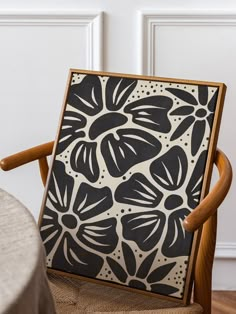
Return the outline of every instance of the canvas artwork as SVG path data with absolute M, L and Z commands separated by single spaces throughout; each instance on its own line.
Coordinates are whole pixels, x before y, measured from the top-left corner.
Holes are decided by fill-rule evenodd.
M 96 279 L 98 283 L 108 282 L 118 286 L 122 286 L 183 300 L 186 287 L 186 278 L 191 271 L 190 258 L 193 253 L 193 234 L 185 231 L 182 224 L 184 219 L 199 203 L 202 192 L 202 186 L 210 144 L 214 137 L 213 126 L 216 116 L 215 112 L 220 105 L 219 96 L 220 85 L 144 77 L 71 70 L 49 178 L 41 213 L 40 230 L 41 236 L 46 249 L 47 267 L 83 277 Z

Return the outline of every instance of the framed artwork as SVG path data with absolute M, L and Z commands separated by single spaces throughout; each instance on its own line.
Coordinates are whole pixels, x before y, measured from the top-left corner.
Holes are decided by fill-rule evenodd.
M 185 231 L 182 224 L 186 216 L 197 206 L 208 190 L 222 109 L 225 90 L 225 84 L 162 78 L 76 70 L 71 70 L 69 76 L 60 122 L 39 222 L 41 236 L 46 250 L 48 268 L 84 279 L 153 295 L 168 297 L 183 303 L 187 303 L 190 295 L 192 273 L 197 246 L 197 239 L 199 232 L 191 233 Z

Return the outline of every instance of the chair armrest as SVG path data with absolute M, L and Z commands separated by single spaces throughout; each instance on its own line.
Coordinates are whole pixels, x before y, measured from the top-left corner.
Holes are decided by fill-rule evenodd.
M 224 153 L 218 149 L 217 149 L 215 158 L 214 162 L 218 168 L 219 174 L 219 179 L 213 188 L 210 192 L 191 213 L 185 219 L 183 223 L 185 230 L 192 232 L 198 229 L 208 218 L 214 214 L 219 206 L 223 201 L 230 187 L 232 179 L 232 168 L 230 163 L 228 159 Z
M 15 154 L 7 157 L 1 160 L 0 161 L 0 168 L 5 171 L 7 171 L 15 168 L 35 160 L 40 159 L 49 155 L 51 155 L 53 149 L 54 141 L 52 141 L 47 143 L 39 145 Z

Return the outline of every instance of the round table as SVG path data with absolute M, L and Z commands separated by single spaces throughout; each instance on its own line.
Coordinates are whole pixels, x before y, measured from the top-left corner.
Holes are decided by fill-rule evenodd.
M 48 284 L 46 272 L 44 251 L 39 233 L 38 228 L 30 212 L 17 200 L 11 195 L 0 188 L 0 313 L 11 314 L 50 314 L 55 313 L 54 302 Z

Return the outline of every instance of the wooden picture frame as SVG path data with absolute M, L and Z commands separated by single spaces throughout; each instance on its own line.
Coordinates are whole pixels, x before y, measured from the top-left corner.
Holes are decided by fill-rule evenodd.
M 155 296 L 170 298 L 184 304 L 188 304 L 190 297 L 194 262 L 197 252 L 200 230 L 193 234 L 185 231 L 182 224 L 185 217 L 195 208 L 208 192 L 226 88 L 223 83 L 195 81 L 101 72 L 72 69 L 69 74 L 65 97 L 39 221 L 40 231 L 46 250 L 48 268 L 52 270 L 93 282 L 110 285 Z

